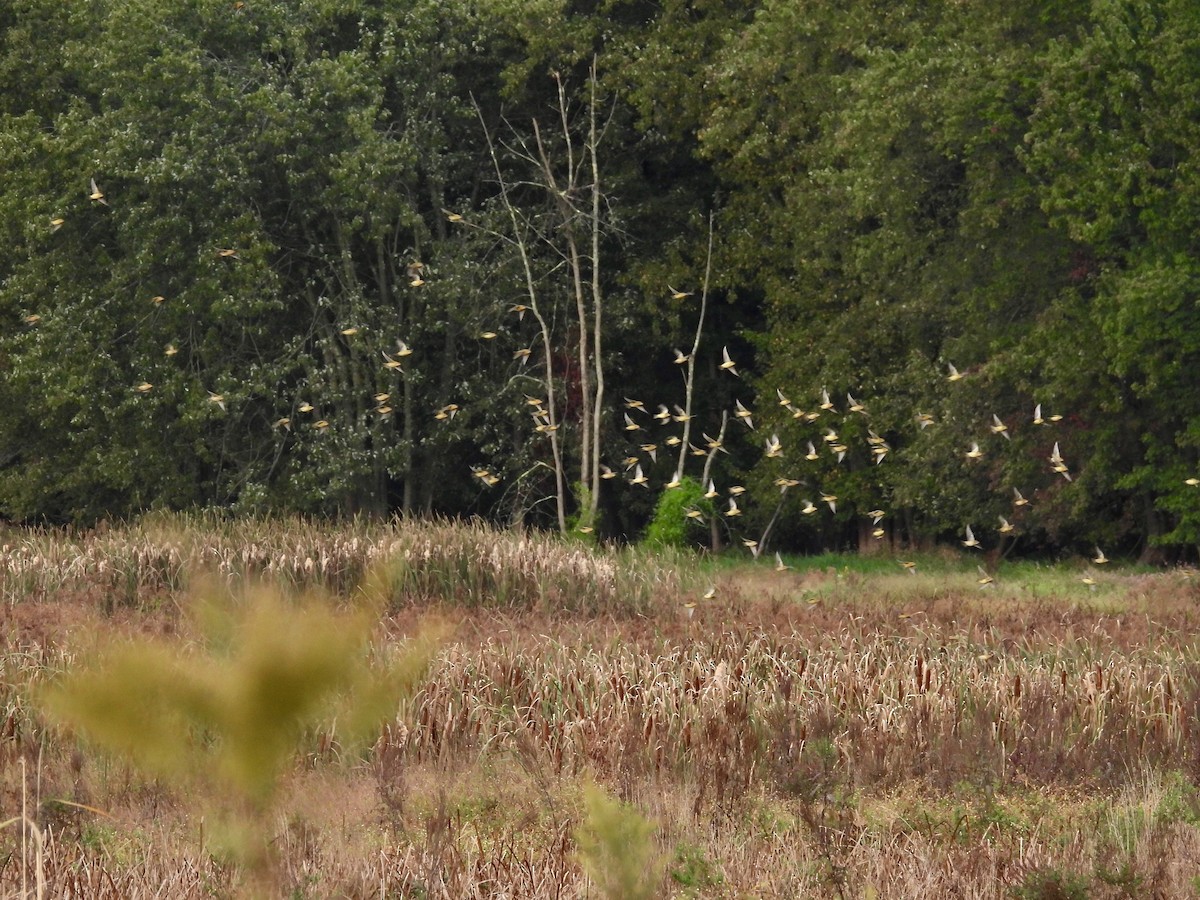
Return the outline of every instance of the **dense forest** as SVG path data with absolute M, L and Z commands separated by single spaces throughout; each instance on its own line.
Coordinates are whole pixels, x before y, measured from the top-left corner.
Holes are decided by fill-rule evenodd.
M 12 522 L 83 523 L 160 508 L 336 515 L 445 514 L 637 540 L 660 508 L 690 539 L 789 551 L 962 544 L 968 525 L 984 550 L 1047 553 L 1092 550 L 1186 559 L 1200 539 L 1200 7 L 1186 0 L 892 2 L 791 0 L 10 0 L 0 21 L 0 514 Z

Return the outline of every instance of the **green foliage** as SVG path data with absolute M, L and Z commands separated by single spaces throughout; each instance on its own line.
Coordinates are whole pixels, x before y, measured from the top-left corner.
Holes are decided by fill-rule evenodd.
M 1054 869 L 1040 869 L 1027 875 L 1021 883 L 1011 889 L 1011 896 L 1017 900 L 1088 900 L 1090 880 L 1086 876 Z
M 656 896 L 666 862 L 654 842 L 655 827 L 635 809 L 611 797 L 602 788 L 589 783 L 584 789 L 585 817 L 577 832 L 576 837 L 583 866 L 603 897 L 613 900 L 637 900 Z
M 1025 547 L 1200 545 L 1200 503 L 1186 480 L 1200 474 L 1200 405 L 1191 378 L 1200 358 L 1195 236 L 1200 215 L 1200 22 L 1188 0 L 1071 0 L 1056 4 L 757 3 L 747 0 L 527 4 L 260 2 L 235 11 L 223 0 L 176 5 L 133 0 L 17 0 L 0 13 L 0 167 L 16 176 L 0 184 L 0 515 L 84 522 L 160 507 L 382 514 L 398 508 L 544 523 L 556 483 L 545 431 L 535 431 L 522 402 L 556 386 L 567 477 L 581 468 L 578 323 L 564 260 L 596 257 L 609 402 L 601 414 L 605 466 L 637 454 L 655 484 L 674 472 L 620 425 L 619 395 L 670 405 L 683 399 L 670 353 L 694 334 L 710 210 L 717 224 L 705 327 L 697 357 L 694 433 L 716 432 L 722 412 L 741 400 L 786 450 L 766 459 L 758 433 L 734 429 L 712 475 L 747 483 L 746 525 L 763 525 L 777 478 L 801 482 L 782 503 L 772 538 L 811 548 L 855 544 L 867 509 L 886 508 L 893 539 L 920 546 L 1013 514 L 1012 487 L 1035 499 L 1016 521 Z M 540 178 L 578 176 L 588 108 L 583 88 L 594 65 L 603 125 L 598 243 L 584 240 L 585 197 L 542 190 Z M 595 498 L 612 530 L 677 546 L 688 534 L 647 492 L 610 481 Z M 532 317 L 509 314 L 527 288 L 518 239 L 546 308 L 550 354 L 521 363 L 511 355 L 536 343 Z M 484 133 L 495 135 L 515 219 L 502 209 Z M 773 403 L 777 388 L 809 413 L 826 389 L 838 408 L 811 420 Z M 799 500 L 822 489 L 839 495 L 838 512 L 805 518 Z M 1071 464 L 1070 484 L 1044 464 L 1056 440 Z M 832 427 L 849 450 L 805 457 Z M 1030 424 L 1036 403 L 1065 417 L 1053 430 Z M 715 367 L 723 345 L 740 358 L 741 379 Z M 413 349 L 399 368 L 381 365 L 401 339 Z M 1008 422 L 1011 444 L 988 431 L 994 414 Z M 867 402 L 867 415 L 845 413 L 847 391 Z M 887 458 L 876 466 L 867 438 L 886 440 Z M 470 466 L 488 467 L 500 481 L 482 488 Z M 424 285 L 413 287 L 406 267 L 424 261 Z M 963 458 L 974 440 L 985 457 Z
M 713 515 L 712 503 L 704 497 L 705 489 L 695 478 L 683 477 L 679 487 L 661 492 L 656 504 L 653 517 L 647 528 L 645 539 L 647 545 L 658 548 L 670 547 L 683 548 L 694 544 L 701 536 L 699 520 L 687 518 L 688 510 L 699 510 L 706 518 Z
M 681 845 L 676 848 L 674 857 L 670 870 L 670 876 L 673 882 L 683 888 L 687 896 L 703 896 L 703 891 L 720 885 L 723 879 L 717 867 L 705 857 L 702 848 L 689 845 Z
M 336 727 L 338 740 L 346 747 L 372 735 L 414 688 L 432 653 L 437 632 L 430 628 L 394 660 L 372 660 L 369 651 L 372 606 L 341 613 L 317 595 L 290 599 L 262 586 L 232 597 L 211 585 L 195 593 L 192 611 L 203 641 L 194 653 L 180 654 L 177 643 L 149 637 L 105 646 L 44 691 L 43 703 L 53 718 L 76 729 L 100 747 L 132 761 L 153 776 L 181 784 L 207 780 L 212 799 L 225 809 L 225 844 L 233 859 L 247 867 L 253 878 L 270 877 L 269 815 L 280 779 L 304 734 L 317 726 Z

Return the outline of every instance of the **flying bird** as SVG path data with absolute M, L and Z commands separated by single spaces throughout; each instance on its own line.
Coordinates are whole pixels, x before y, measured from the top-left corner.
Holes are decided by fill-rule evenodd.
M 722 362 L 719 367 L 720 369 L 729 371 L 732 375 L 740 377 L 736 369 L 736 363 L 731 359 L 726 345 L 722 351 Z
M 1000 434 L 1007 439 L 1011 441 L 1011 436 L 1008 432 L 1007 426 L 1001 421 L 997 415 L 993 413 L 992 416 L 993 424 L 989 427 L 993 433 Z
M 948 380 L 952 381 L 952 382 L 960 380 L 964 377 L 952 363 L 947 363 L 948 371 Z
M 750 430 L 754 428 L 752 420 L 752 412 L 741 403 L 740 399 L 735 399 L 735 416 L 743 421 Z
M 979 541 L 975 538 L 971 526 L 968 524 L 965 529 L 965 538 L 962 542 L 965 547 L 978 549 L 981 546 Z
M 108 204 L 104 194 L 98 186 L 94 178 L 90 178 L 90 191 L 87 197 L 94 202 L 97 202 L 107 206 Z

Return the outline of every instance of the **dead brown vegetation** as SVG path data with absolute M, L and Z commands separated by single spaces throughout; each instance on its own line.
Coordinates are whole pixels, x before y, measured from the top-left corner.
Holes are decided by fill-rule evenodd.
M 1103 594 L 1005 585 L 983 592 L 967 577 L 814 575 L 735 566 L 717 577 L 717 598 L 690 610 L 682 602 L 703 592 L 668 566 L 520 537 L 475 535 L 405 526 L 412 534 L 293 536 L 286 577 L 320 576 L 350 603 L 371 547 L 429 547 L 426 571 L 401 576 L 375 641 L 382 648 L 412 632 L 420 615 L 436 607 L 454 630 L 418 689 L 365 753 L 340 746 L 336 722 L 303 735 L 270 831 L 281 860 L 281 897 L 576 897 L 589 890 L 575 842 L 584 777 L 593 778 L 652 818 L 669 865 L 660 893 L 679 897 L 1189 896 L 1200 851 L 1196 586 L 1182 574 L 1111 576 Z M 66 897 L 231 896 L 239 881 L 209 845 L 202 802 L 89 748 L 42 717 L 35 688 L 71 666 L 84 638 L 149 631 L 185 643 L 193 638 L 178 610 L 190 562 L 221 542 L 184 529 L 182 536 L 109 553 L 137 561 L 137 587 L 112 604 L 105 552 L 85 548 L 83 563 L 45 537 L 6 558 L 0 667 L 0 818 L 29 817 L 0 831 L 0 896 L 38 896 Z M 601 594 L 606 585 L 645 587 L 632 604 Z M 275 546 L 262 537 L 253 570 L 270 573 Z M 507 598 L 488 597 L 489 584 L 507 586 Z M 570 604 L 548 600 L 574 590 Z

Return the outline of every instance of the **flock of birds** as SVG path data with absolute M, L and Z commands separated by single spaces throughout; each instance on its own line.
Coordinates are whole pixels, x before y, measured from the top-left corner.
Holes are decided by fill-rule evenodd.
M 642 401 L 625 397 L 622 427 L 627 434 L 645 436 L 655 422 L 660 426 L 687 423 L 693 416 L 678 404 L 659 404 L 653 414 Z M 858 415 L 869 421 L 866 405 L 847 391 L 845 413 L 840 413 L 827 390 L 822 390 L 815 407 L 805 410 L 793 402 L 781 389 L 777 389 L 778 404 L 796 420 L 813 424 L 823 417 Z M 724 452 L 726 413 L 716 438 L 703 431 L 699 445 L 690 441 L 672 478 L 663 485 L 665 491 L 682 487 L 684 455 L 706 458 L 705 472 L 716 453 Z M 658 439 L 640 440 L 622 461 L 628 484 L 648 489 L 651 482 L 643 467 L 643 457 L 657 463 Z M 525 395 L 536 433 L 547 434 L 560 427 L 541 397 Z M 835 427 L 827 426 L 819 440 L 836 464 L 842 464 L 851 449 Z M 397 340 L 394 352 L 382 351 L 382 367 L 391 373 L 402 369 L 413 350 L 402 340 Z M 867 425 L 867 447 L 872 464 L 882 464 L 893 449 L 886 440 Z M 734 484 L 724 491 L 725 507 L 720 513 L 726 523 L 743 515 L 738 501 L 747 488 Z M 1072 474 L 1056 440 L 1048 459 L 1050 471 L 1071 482 Z M 275 427 L 292 430 L 294 413 L 315 414 L 317 409 L 307 401 L 297 400 L 292 413 L 276 420 Z M 472 465 L 472 475 L 488 488 L 498 485 L 503 479 L 488 466 Z M 405 266 L 410 287 L 423 287 L 427 267 L 415 259 Z M 736 398 L 731 416 L 752 431 L 754 412 Z M 785 451 L 777 432 L 764 439 L 765 458 L 782 458 Z M 373 393 L 374 412 L 381 417 L 393 413 L 389 391 Z M 887 513 L 879 508 L 868 511 L 874 539 L 882 539 L 887 534 L 881 523 Z M 738 365 L 725 345 L 717 369 L 739 379 Z M 1036 405 L 1031 420 L 1034 426 L 1046 426 L 1062 421 L 1060 414 L 1043 415 L 1041 403 Z M 94 204 L 108 206 L 110 202 L 93 177 L 88 184 L 87 198 Z M 1009 427 L 993 412 L 989 426 L 990 433 L 1011 441 Z M 802 456 L 812 463 L 824 457 L 815 440 L 806 440 Z M 434 420 L 451 420 L 461 408 L 453 402 L 434 410 Z M 967 550 L 980 550 L 983 546 L 968 523 L 961 544 Z M 774 481 L 782 495 L 802 484 L 802 480 L 782 475 Z M 664 447 L 678 450 L 689 434 L 687 427 L 682 435 L 671 434 L 661 441 Z M 534 348 L 524 346 L 514 351 L 511 358 L 520 366 L 527 365 Z M 760 540 L 745 536 L 740 542 L 757 558 L 767 534 Z M 964 452 L 967 460 L 979 460 L 985 453 L 978 441 L 972 441 Z M 711 476 L 705 485 L 704 498 L 713 502 L 722 496 Z M 935 423 L 933 414 L 919 411 L 914 418 L 921 431 Z M 837 512 L 837 495 L 823 490 L 816 495 L 833 512 Z M 1002 536 L 1011 536 L 1017 527 L 1001 514 L 997 531 Z M 820 509 L 810 498 L 804 498 L 800 509 L 801 515 L 814 516 Z M 683 513 L 690 522 L 705 523 L 705 513 L 691 506 Z M 214 255 L 219 259 L 238 260 L 236 248 L 217 248 Z M 613 467 L 601 463 L 599 476 L 606 481 L 621 477 Z M 226 396 L 209 390 L 208 402 L 225 411 Z M 951 382 L 961 381 L 967 375 L 948 363 L 946 377 Z M 681 367 L 691 362 L 691 355 L 675 348 L 673 362 Z M 1019 489 L 1012 487 L 1014 509 L 1030 505 Z M 517 302 L 509 310 L 522 320 L 531 307 Z M 140 381 L 133 389 L 141 395 L 155 390 L 151 381 Z M 994 577 L 980 565 L 980 586 L 993 585 Z M 1098 546 L 1091 562 L 1101 566 L 1109 560 Z M 683 300 L 692 294 L 667 285 L 673 299 Z M 317 417 L 311 426 L 320 432 L 330 427 L 330 421 Z M 51 232 L 56 232 L 66 223 L 63 217 L 50 219 Z M 775 552 L 776 569 L 782 571 L 792 568 Z M 489 329 L 478 334 L 481 340 L 494 340 L 499 334 Z M 353 325 L 339 330 L 347 339 L 360 331 Z M 168 344 L 163 352 L 170 358 L 179 352 L 175 344 Z M 449 222 L 462 223 L 462 215 L 446 211 Z M 905 570 L 915 574 L 916 562 L 900 561 Z M 42 318 L 33 312 L 24 321 L 35 326 Z M 1093 587 L 1096 581 L 1090 571 L 1082 580 Z M 163 295 L 149 298 L 155 305 L 164 302 Z M 1190 478 L 1186 483 L 1200 486 L 1200 479 Z M 590 532 L 592 527 L 585 525 L 579 531 Z

